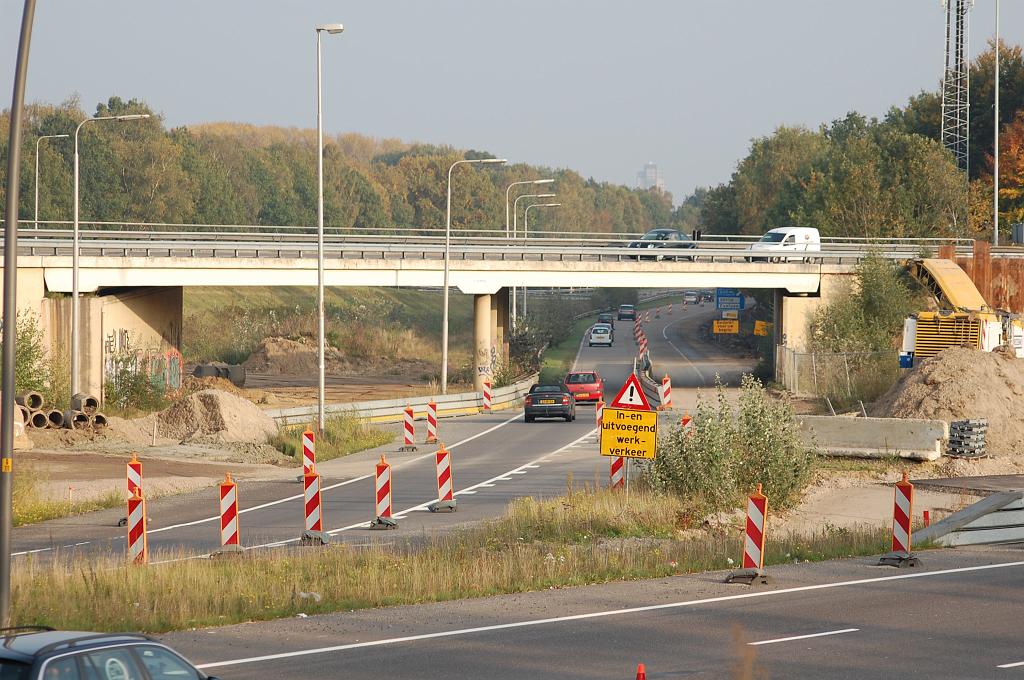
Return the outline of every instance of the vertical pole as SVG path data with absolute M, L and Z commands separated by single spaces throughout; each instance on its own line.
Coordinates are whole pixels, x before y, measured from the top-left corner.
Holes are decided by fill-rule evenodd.
M 79 379 L 79 218 L 79 163 L 78 132 L 81 128 L 81 123 L 76 129 L 74 142 L 73 173 L 74 177 L 73 186 L 73 245 L 72 258 L 73 262 L 72 285 L 71 332 L 70 387 L 71 396 L 78 393 Z
M 994 91 L 994 171 L 993 214 L 994 220 L 993 245 L 999 247 L 999 147 L 1000 126 L 999 109 L 1000 70 L 1000 49 L 999 34 L 1000 2 L 996 0 L 995 7 L 996 16 L 995 29 L 995 68 Z
M 316 35 L 317 103 L 317 164 L 318 178 L 317 222 L 318 288 L 317 292 L 318 318 L 318 429 L 317 434 L 323 436 L 325 425 L 325 332 L 324 309 L 324 229 L 323 178 L 323 136 L 322 113 L 322 76 L 321 53 L 321 32 L 318 28 Z
M 39 197 L 39 159 L 40 143 L 44 137 L 40 136 L 36 141 L 35 167 L 34 182 L 34 206 L 33 221 L 34 229 L 38 229 Z
M 25 85 L 35 5 L 35 0 L 25 0 L 13 88 L 8 152 L 7 187 L 3 283 L 2 376 L 0 388 L 4 398 L 0 402 L 0 611 L 0 626 L 8 626 L 10 622 L 11 541 L 12 527 L 12 484 L 15 372 L 17 252 L 17 239 L 20 154 Z
M 441 378 L 441 394 L 447 394 L 448 373 L 449 309 L 449 268 L 450 246 L 451 210 L 451 182 L 452 172 L 457 162 L 450 167 L 448 174 L 446 208 L 446 221 L 443 282 L 443 304 Z

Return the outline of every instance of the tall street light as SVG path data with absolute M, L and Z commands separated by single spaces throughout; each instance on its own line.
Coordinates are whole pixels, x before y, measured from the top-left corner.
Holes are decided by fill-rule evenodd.
M 534 208 L 557 207 L 561 205 L 560 203 L 542 203 L 538 204 L 531 204 L 526 207 L 524 211 L 524 241 L 528 236 L 528 215 L 530 209 Z M 523 311 L 525 316 L 527 310 L 527 287 L 523 285 Z
M 545 193 L 543 194 L 525 194 L 516 198 L 513 207 L 513 222 L 512 237 L 515 238 L 518 236 L 518 201 L 525 198 L 552 198 L 557 195 L 554 193 Z M 512 288 L 511 310 L 511 324 L 514 329 L 517 322 L 517 310 L 518 304 L 516 286 Z
M 71 332 L 72 336 L 71 351 L 71 395 L 77 394 L 79 385 L 79 233 L 79 152 L 78 135 L 85 123 L 101 121 L 127 121 L 145 119 L 149 118 L 150 114 L 125 114 L 117 116 L 101 116 L 86 118 L 76 128 L 74 135 L 74 152 L 73 167 L 74 181 L 73 200 L 74 204 L 73 241 L 73 280 Z
M 513 187 L 521 185 L 535 185 L 550 184 L 554 182 L 554 179 L 540 179 L 536 180 L 531 180 L 515 182 L 511 183 L 506 190 L 506 237 L 510 237 L 510 194 Z
M 464 159 L 456 161 L 451 165 L 448 172 L 446 214 L 446 229 L 444 259 L 443 294 L 442 358 L 441 377 L 441 394 L 447 394 L 448 361 L 449 297 L 449 272 L 451 217 L 452 171 L 460 164 L 481 163 L 494 164 L 507 162 L 506 159 L 488 158 L 490 159 Z
M 994 89 L 994 182 L 993 204 L 994 218 L 993 245 L 998 247 L 999 243 L 999 142 L 1000 130 L 999 107 L 1000 71 L 1000 47 L 999 38 L 1000 28 L 999 24 L 1000 14 L 1000 2 L 996 0 L 995 7 L 995 66 Z
M 318 301 L 318 436 L 322 436 L 325 426 L 325 328 L 324 259 L 323 139 L 322 105 L 321 33 L 340 34 L 345 29 L 341 23 L 334 23 L 315 26 L 317 54 L 316 60 L 317 80 L 317 159 L 318 181 L 317 216 L 317 245 L 318 267 L 317 291 Z
M 513 224 L 512 235 L 515 239 L 518 235 L 518 220 L 517 222 L 518 214 L 518 202 L 523 199 L 538 198 L 551 198 L 556 197 L 556 193 L 542 193 L 540 194 L 525 194 L 516 198 L 513 205 Z
M 45 139 L 70 138 L 69 134 L 60 134 L 56 135 L 44 135 L 37 138 L 36 143 L 35 167 L 34 202 L 34 228 L 38 230 L 39 200 L 39 176 L 40 172 L 39 167 L 40 142 Z

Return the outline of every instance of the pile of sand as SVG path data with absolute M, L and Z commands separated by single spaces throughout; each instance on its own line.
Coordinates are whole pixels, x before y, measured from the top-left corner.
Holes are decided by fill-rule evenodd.
M 274 420 L 253 403 L 236 395 L 216 389 L 200 390 L 184 397 L 158 415 L 160 436 L 176 438 L 183 442 L 198 441 L 207 442 L 216 441 L 228 443 L 263 443 L 278 430 Z
M 251 354 L 243 364 L 247 371 L 273 375 L 291 375 L 316 374 L 318 365 L 317 346 L 315 342 L 304 342 L 283 338 L 268 338 Z M 328 346 L 325 350 L 325 367 L 328 372 L 338 372 L 346 368 L 345 357 L 336 349 Z
M 988 451 L 994 454 L 1024 453 L 1024 373 L 1024 362 L 1005 352 L 984 352 L 963 348 L 951 348 L 924 362 L 899 380 L 894 386 L 868 409 L 870 416 L 938 419 L 950 421 L 971 418 L 988 418 L 989 426 L 986 442 Z

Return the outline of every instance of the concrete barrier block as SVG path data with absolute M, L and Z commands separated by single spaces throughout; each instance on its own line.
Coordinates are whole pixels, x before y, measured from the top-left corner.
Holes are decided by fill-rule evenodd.
M 912 460 L 929 461 L 938 459 L 942 454 L 943 443 L 948 439 L 948 424 L 941 420 L 886 418 L 860 418 L 838 416 L 795 416 L 800 431 L 806 442 L 817 447 L 827 454 L 837 456 L 880 458 L 894 455 Z

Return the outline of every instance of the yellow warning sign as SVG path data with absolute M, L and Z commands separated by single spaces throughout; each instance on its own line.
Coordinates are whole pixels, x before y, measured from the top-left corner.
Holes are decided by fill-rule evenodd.
M 656 411 L 605 408 L 602 413 L 600 448 L 601 455 L 634 458 L 655 459 L 656 451 L 658 416 Z
M 12 471 L 12 458 L 4 458 L 0 459 L 0 472 L 8 473 Z
M 764 321 L 758 320 L 754 322 L 754 335 L 759 336 L 768 336 L 768 324 Z
M 739 321 L 730 319 L 719 319 L 713 321 L 713 333 L 718 334 L 738 334 L 739 330 Z

